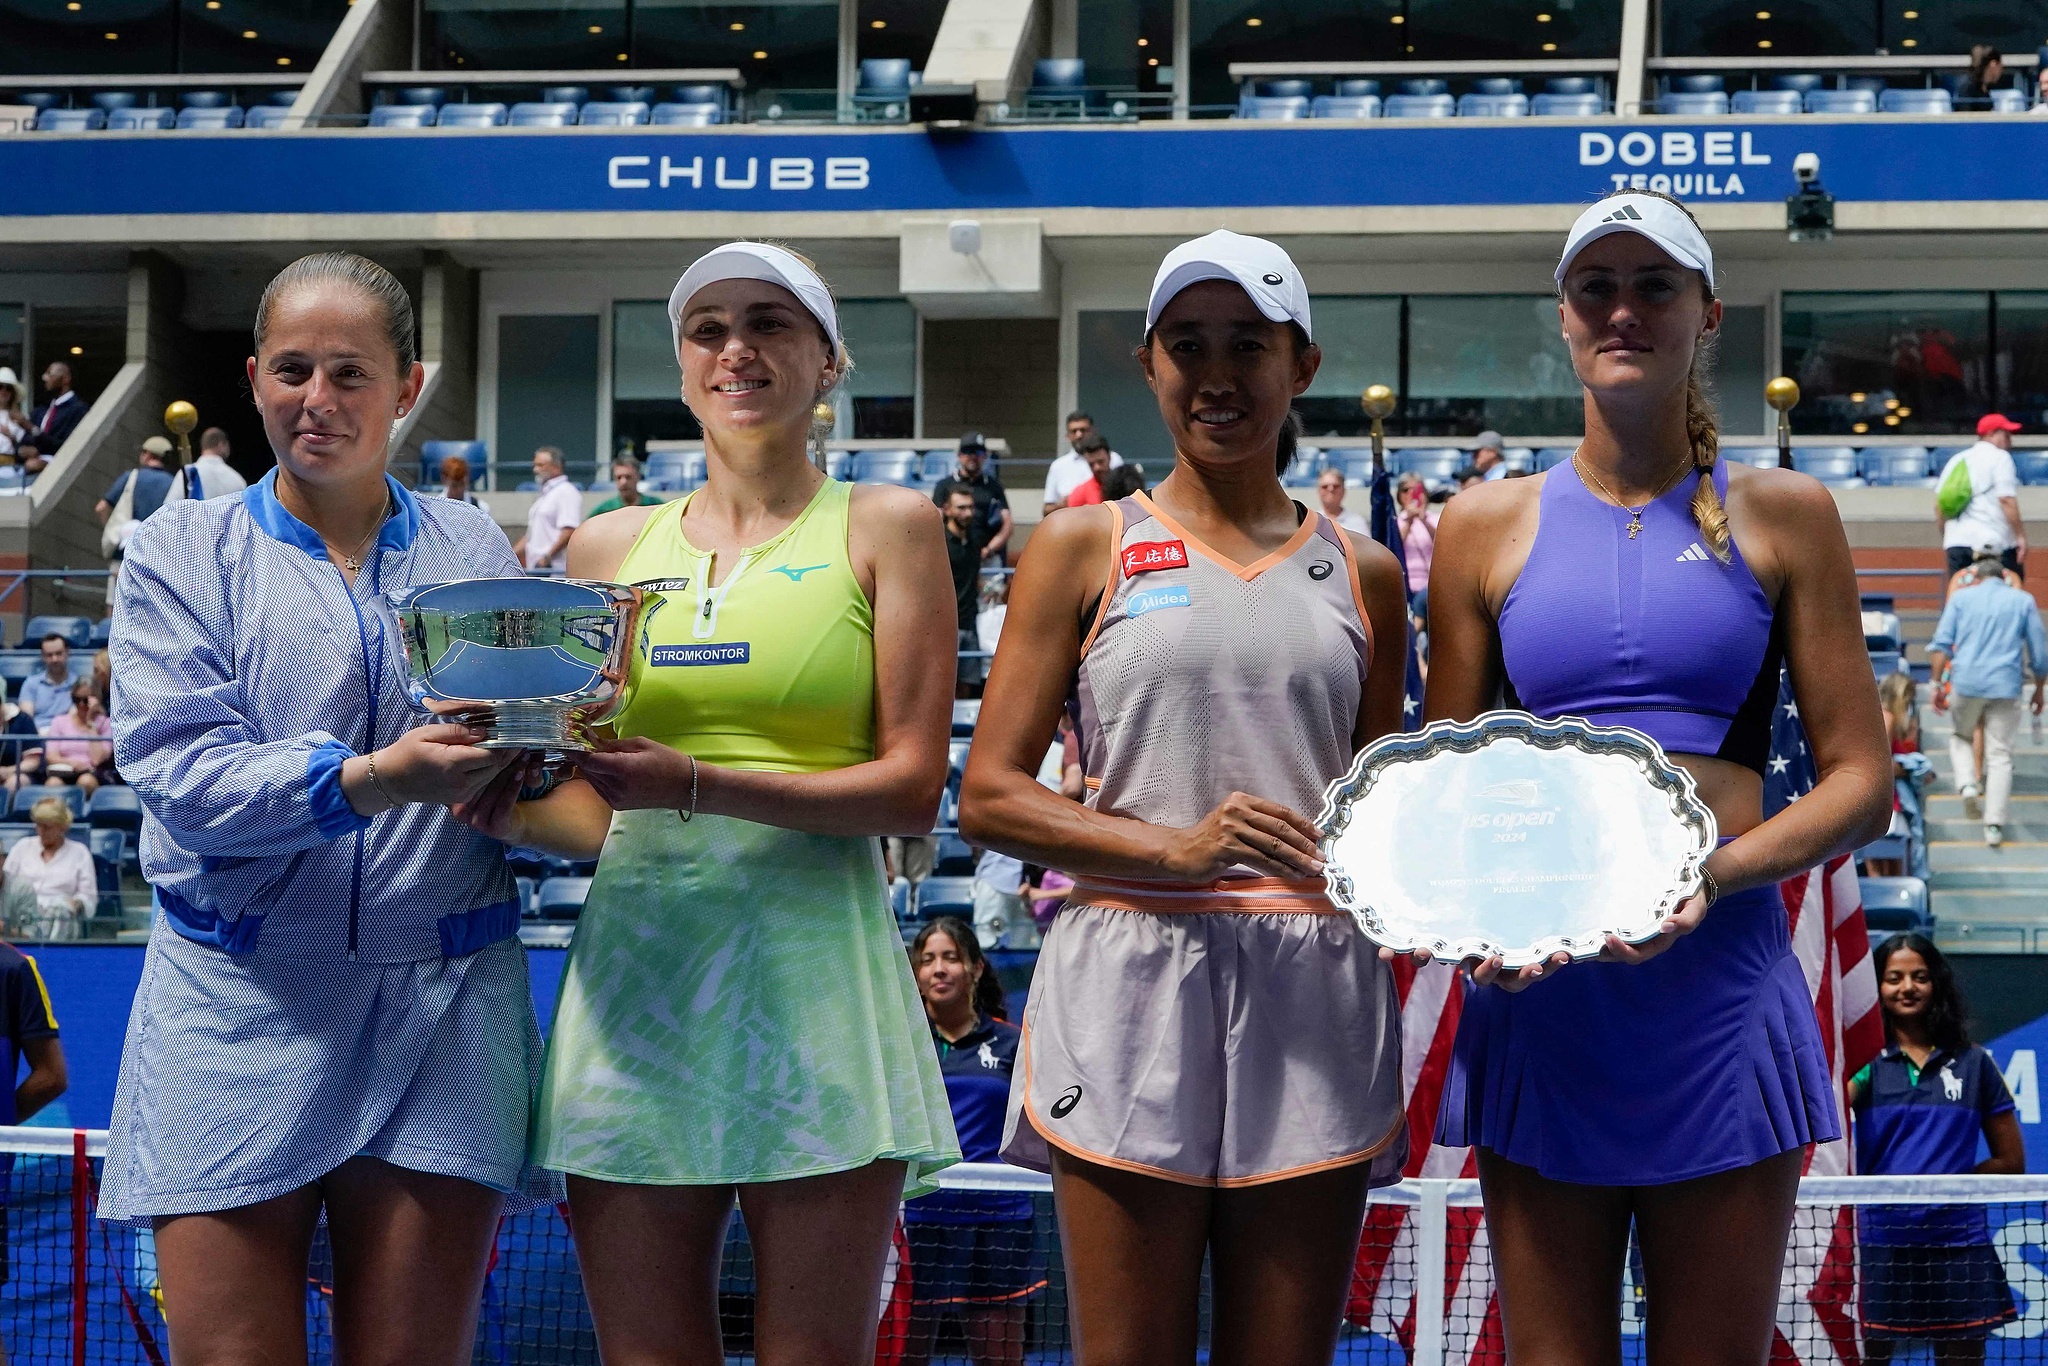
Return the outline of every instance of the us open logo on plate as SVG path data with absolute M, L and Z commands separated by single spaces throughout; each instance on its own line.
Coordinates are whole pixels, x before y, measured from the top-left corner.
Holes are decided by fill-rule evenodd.
M 1189 561 L 1184 542 L 1177 540 L 1139 543 L 1126 547 L 1122 552 L 1123 573 L 1128 577 L 1163 569 L 1188 567 Z
M 750 641 L 706 644 L 667 645 L 655 646 L 650 657 L 650 663 L 658 667 L 724 665 L 737 665 L 750 663 Z

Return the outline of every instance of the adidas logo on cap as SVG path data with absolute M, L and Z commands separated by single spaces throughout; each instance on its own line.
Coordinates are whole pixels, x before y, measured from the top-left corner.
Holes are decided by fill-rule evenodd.
M 1675 562 L 1705 561 L 1712 558 L 1700 543 L 1696 541 L 1683 552 L 1675 557 Z
M 1642 216 L 1633 206 L 1623 205 L 1615 212 L 1600 220 L 1603 223 L 1642 221 Z

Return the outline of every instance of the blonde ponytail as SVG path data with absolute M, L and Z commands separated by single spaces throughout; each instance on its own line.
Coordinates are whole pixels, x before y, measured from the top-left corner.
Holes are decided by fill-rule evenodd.
M 1710 344 L 1703 339 L 1687 382 L 1685 399 L 1687 433 L 1695 468 L 1703 472 L 1691 502 L 1691 511 L 1710 551 L 1723 564 L 1731 563 L 1730 538 L 1726 510 L 1715 488 L 1713 469 L 1718 453 L 1718 420 L 1700 378 Z

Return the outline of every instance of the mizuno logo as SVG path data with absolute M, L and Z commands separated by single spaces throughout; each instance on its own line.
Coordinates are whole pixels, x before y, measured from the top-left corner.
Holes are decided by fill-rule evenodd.
M 794 567 L 786 565 L 773 567 L 770 572 L 782 574 L 789 578 L 792 582 L 801 582 L 802 577 L 810 572 L 828 567 L 827 563 L 808 566 Z
M 1683 552 L 1675 557 L 1675 562 L 1685 562 L 1706 561 L 1712 558 L 1700 543 L 1694 542 Z
M 1642 215 L 1631 206 L 1623 205 L 1615 212 L 1599 221 L 1605 223 L 1635 221 L 1642 221 Z

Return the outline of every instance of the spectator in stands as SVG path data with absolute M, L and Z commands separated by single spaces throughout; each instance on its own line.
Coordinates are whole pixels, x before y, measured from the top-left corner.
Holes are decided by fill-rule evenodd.
M 176 474 L 165 501 L 227 497 L 241 494 L 248 487 L 245 478 L 229 464 L 230 444 L 227 434 L 221 428 L 213 427 L 202 432 L 199 454 L 191 464 Z
M 95 653 L 88 676 L 95 698 L 102 712 L 110 717 L 112 713 L 111 682 L 111 655 L 109 650 L 103 648 Z
M 943 510 L 951 494 L 957 489 L 964 489 L 973 497 L 975 518 L 983 539 L 982 558 L 1001 561 L 1012 534 L 1013 521 L 1005 489 L 997 476 L 987 469 L 988 449 L 981 433 L 969 432 L 960 438 L 956 456 L 956 471 L 940 480 L 934 489 L 933 500 Z
M 2023 668 L 2036 680 L 2030 710 L 2040 715 L 2048 682 L 2048 640 L 2033 596 L 2004 582 L 2000 574 L 2001 561 L 1987 554 L 1977 561 L 1979 584 L 1949 597 L 1927 650 L 1934 679 L 1933 704 L 1942 713 L 1955 706 L 1949 755 L 1969 818 L 1982 818 L 1986 845 L 2000 846 L 2012 783 L 2012 749 L 2018 727 Z M 1971 734 L 1981 723 L 1984 736 L 1983 786 L 1980 794 L 1971 753 Z
M 1426 486 L 1419 476 L 1405 472 L 1395 483 L 1396 528 L 1401 538 L 1411 615 L 1419 624 L 1418 629 L 1426 629 L 1428 606 L 1428 576 L 1434 553 L 1440 512 L 1429 500 Z
M 903 1366 L 926 1366 L 943 1318 L 959 1313 L 974 1366 L 1021 1366 L 1025 1359 L 1027 1303 L 1048 1284 L 1037 1268 L 1033 1231 L 1033 1197 L 1021 1192 L 941 1191 L 905 1202 L 903 1218 L 911 1256 L 911 1317 L 900 1357 Z M 921 927 L 908 953 L 930 1029 L 964 1162 L 998 1163 L 1020 1031 L 1007 1017 L 1002 987 L 968 924 L 949 914 Z
M 47 722 L 44 728 L 46 739 L 44 768 L 47 785 L 58 786 L 67 783 L 77 786 L 87 798 L 112 775 L 111 720 L 100 707 L 90 680 L 81 677 L 70 690 L 71 707 Z
M 472 470 L 468 461 L 460 455 L 450 455 L 443 458 L 437 471 L 442 484 L 442 496 L 489 512 L 488 505 L 475 495 L 471 487 Z
M 958 623 L 957 649 L 967 651 L 979 649 L 976 631 L 986 525 L 978 514 L 974 498 L 967 488 L 955 487 L 941 506 Z M 962 685 L 981 681 L 980 660 L 961 660 L 959 675 Z
M 1878 690 L 1893 758 L 1894 810 L 1905 825 L 1908 839 L 1910 868 L 1872 869 L 1874 875 L 1899 875 L 1904 872 L 1926 880 L 1930 875 L 1924 814 L 1924 791 L 1935 775 L 1931 764 L 1921 750 L 1920 719 L 1917 706 L 1917 685 L 1909 672 L 1893 672 L 1880 681 Z M 1892 860 L 1869 860 L 1874 865 Z
M 2012 1096 L 1992 1056 L 1968 1038 L 1966 1004 L 1942 953 L 1921 933 L 1887 937 L 1873 952 L 1888 1047 L 1850 1081 L 1858 1174 L 1868 1176 L 2023 1174 L 2026 1149 Z M 1985 1205 L 1866 1204 L 1858 1212 L 1860 1310 L 1867 1362 L 1880 1366 L 1913 1341 L 1929 1341 L 1937 1366 L 1977 1366 L 1985 1360 L 1986 1339 L 2001 1325 L 2018 1317 L 2013 1295 L 1989 1231 Z M 1977 1161 L 1980 1139 L 1990 1150 L 1987 1160 Z
M 2018 500 L 2018 475 L 2011 453 L 2012 436 L 2021 426 L 2000 413 L 1983 415 L 1977 425 L 1978 442 L 1953 455 L 1943 470 L 1936 492 L 1936 515 L 1951 574 L 1968 566 L 1984 545 L 1995 546 L 2005 567 L 2024 577 L 2027 546 Z
M 1978 43 L 1971 48 L 1967 79 L 1953 100 L 1953 107 L 1959 111 L 1970 110 L 1987 110 L 1991 108 L 1991 92 L 2001 86 L 2005 76 L 2002 53 L 1992 44 Z
M 424 387 L 412 301 L 389 271 L 348 252 L 324 252 L 296 260 L 272 280 L 257 305 L 248 381 L 277 466 L 242 497 L 188 502 L 148 520 L 132 541 L 114 616 L 116 755 L 144 808 L 142 863 L 154 887 L 157 920 L 125 1040 L 99 1213 L 153 1229 L 164 1311 L 179 1361 L 302 1361 L 308 1248 L 323 1215 L 339 1266 L 332 1317 L 336 1354 L 350 1360 L 466 1366 L 500 1213 L 560 1199 L 560 1184 L 527 1164 L 540 1044 L 518 932 L 515 888 L 501 844 L 455 822 L 444 803 L 469 801 L 500 775 L 525 776 L 512 751 L 482 751 L 467 726 L 424 724 L 403 700 L 404 654 L 376 595 L 456 579 L 522 575 L 502 532 L 474 508 L 415 494 L 388 475 L 392 431 Z
M 1044 491 L 1043 511 L 1047 513 L 1068 505 L 1068 499 L 1074 489 L 1093 476 L 1093 472 L 1081 450 L 1081 442 L 1096 434 L 1094 420 L 1086 412 L 1076 411 L 1068 415 L 1065 426 L 1070 450 L 1051 461 Z M 1122 457 L 1112 450 L 1109 457 L 1110 467 L 1123 464 Z
M 73 681 L 70 670 L 68 642 L 62 634 L 50 632 L 39 642 L 43 671 L 25 678 L 17 697 L 24 710 L 45 724 L 69 708 Z
M 51 397 L 47 403 L 35 411 L 31 423 L 30 441 L 39 453 L 47 457 L 55 455 L 85 416 L 90 405 L 73 389 L 72 374 L 67 364 L 57 360 L 47 366 L 41 378 L 44 387 Z
M 611 467 L 615 492 L 594 507 L 590 515 L 595 516 L 629 507 L 660 506 L 664 499 L 642 489 L 643 470 L 638 460 L 627 455 L 615 459 Z
M 1142 467 L 1133 462 L 1110 468 L 1100 479 L 1104 501 L 1113 502 L 1147 490 Z
M 976 862 L 972 892 L 974 921 L 973 930 L 982 948 L 1029 948 L 1036 946 L 1037 936 L 1026 931 L 1032 924 L 1028 906 L 1022 895 L 1023 867 L 1020 861 L 990 848 L 982 851 Z
M 715 1362 L 721 1357 L 716 1268 L 735 1195 L 751 1231 L 755 1265 L 754 1347 L 760 1361 L 826 1366 L 873 1363 L 882 1274 L 902 1197 L 959 1157 L 941 1081 L 884 886 L 874 877 L 876 837 L 933 828 L 946 780 L 954 664 L 934 643 L 956 629 L 940 512 L 917 490 L 828 479 L 809 454 L 813 408 L 834 393 L 850 366 L 830 290 L 807 261 L 778 245 L 735 241 L 713 248 L 684 271 L 668 302 L 683 399 L 703 428 L 706 482 L 687 499 L 590 520 L 577 532 L 568 557 L 574 577 L 612 582 L 688 576 L 679 607 L 647 617 L 632 691 L 612 723 L 619 737 L 578 758 L 577 775 L 530 802 L 503 784 L 465 816 L 503 841 L 598 863 L 550 1033 L 534 1151 L 543 1164 L 575 1169 L 569 1183 L 579 1263 L 606 1356 L 619 1362 Z
M 1506 477 L 1507 471 L 1502 452 L 1504 441 L 1498 432 L 1489 429 L 1480 433 L 1476 439 L 1471 467 L 1482 481 L 1490 482 Z
M 0 716 L 4 716 L 4 725 L 0 725 L 0 792 L 12 793 L 21 786 L 40 782 L 43 753 L 39 727 L 31 714 L 11 701 L 0 705 Z
M 566 550 L 572 535 L 583 519 L 581 495 L 564 473 L 562 452 L 552 445 L 537 448 L 532 463 L 534 479 L 541 486 L 529 510 L 527 528 L 513 548 L 530 570 L 548 568 L 560 574 L 566 570 Z
M 1343 529 L 1363 535 L 1370 535 L 1369 524 L 1364 516 L 1345 507 L 1346 480 L 1342 471 L 1334 467 L 1325 467 L 1317 479 L 1318 499 L 1323 513 Z
M 1077 452 L 1087 467 L 1089 477 L 1076 485 L 1068 495 L 1067 507 L 1079 507 L 1099 504 L 1105 501 L 1102 482 L 1112 467 L 1112 454 L 1106 440 L 1099 435 L 1092 434 L 1084 438 Z
M 4 899 L 9 932 L 13 937 L 41 941 L 80 939 L 83 917 L 97 901 L 97 876 L 89 846 L 67 837 L 74 818 L 69 804 L 60 797 L 45 797 L 33 804 L 30 814 L 36 837 L 16 842 L 0 867 L 0 899 Z
M 30 429 L 28 416 L 24 413 L 21 395 L 22 386 L 15 372 L 10 367 L 0 366 L 0 454 L 11 462 L 17 455 L 20 446 L 28 437 Z
M 137 528 L 161 507 L 173 486 L 173 477 L 163 464 L 174 448 L 163 436 L 146 437 L 139 452 L 137 468 L 122 473 L 95 505 L 94 512 L 102 526 L 101 548 L 108 558 L 111 572 L 108 590 L 111 599 L 116 588 L 127 545 Z
M 2034 115 L 2048 115 L 2048 64 L 2043 64 L 2037 71 L 2035 99 L 2028 112 Z

